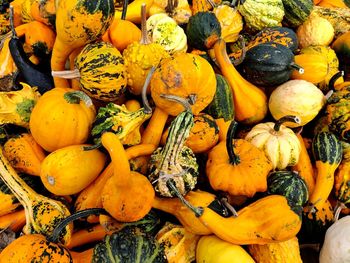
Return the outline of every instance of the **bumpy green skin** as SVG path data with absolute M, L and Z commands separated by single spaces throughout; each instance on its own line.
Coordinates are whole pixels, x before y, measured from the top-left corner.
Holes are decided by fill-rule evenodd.
M 93 252 L 92 263 L 113 263 L 117 262 L 130 263 L 165 263 L 167 262 L 164 251 L 153 237 L 140 231 L 140 229 L 133 227 L 126 227 L 121 230 L 105 237 L 104 240 L 96 245 Z
M 292 207 L 300 207 L 304 205 L 308 200 L 308 190 L 304 180 L 298 175 L 300 174 L 290 171 L 275 171 L 270 174 L 267 181 L 268 185 L 268 192 L 271 194 L 275 194 L 282 195 L 286 197 L 290 206 Z
M 198 173 L 198 165 L 194 154 L 190 148 L 184 146 L 185 140 L 188 138 L 190 130 L 193 125 L 193 114 L 187 111 L 184 111 L 178 115 L 170 125 L 169 132 L 165 146 L 162 148 L 158 148 L 151 156 L 149 164 L 149 173 L 148 178 L 153 185 L 157 194 L 167 197 L 174 197 L 176 196 L 175 192 L 168 188 L 167 182 L 170 178 L 182 196 L 194 188 L 197 182 Z
M 313 8 L 314 4 L 313 5 L 313 0 L 282 0 L 285 12 L 284 21 L 289 27 L 297 27 L 300 25 L 307 19 L 311 12 Z
M 313 156 L 315 161 L 320 161 L 324 163 L 333 164 L 338 164 L 341 162 L 342 158 L 342 152 L 343 154 L 341 142 L 338 139 L 333 133 L 327 132 L 319 132 L 313 139 L 312 146 L 312 150 Z
M 126 68 L 124 64 L 124 60 L 120 52 L 113 46 L 109 43 L 103 42 L 98 42 L 91 44 L 87 44 L 75 59 L 75 67 L 80 71 L 80 83 L 82 90 L 88 94 L 89 96 L 102 101 L 110 101 L 117 100 L 126 90 L 127 81 Z
M 276 26 L 280 25 L 285 13 L 284 14 L 284 9 L 283 5 L 282 0 L 247 0 L 243 2 L 245 3 L 239 5 L 238 9 L 241 15 L 243 16 L 246 23 L 249 28 L 254 31 L 259 31 L 266 27 Z
M 337 135 L 342 140 L 346 142 L 350 143 L 350 86 L 339 91 L 334 92 L 327 102 L 327 118 L 329 126 L 330 131 Z
M 222 75 L 218 74 L 216 74 L 217 85 L 216 86 L 216 92 L 212 101 L 207 107 L 204 111 L 216 119 L 222 118 L 226 121 L 232 120 L 234 117 L 234 104 L 233 99 L 232 90 L 227 81 Z
M 263 43 L 255 46 L 247 51 L 245 58 L 240 66 L 242 74 L 248 81 L 256 85 L 270 86 L 279 85 L 287 81 L 290 77 L 292 73 L 293 69 L 290 65 L 294 62 L 294 55 L 291 50 L 287 47 L 283 45 L 276 43 Z
M 194 15 L 190 17 L 189 21 L 186 28 L 186 32 L 188 43 L 191 47 L 201 50 L 206 50 L 211 48 L 217 39 L 221 38 L 221 28 L 220 23 L 214 14 L 210 12 L 199 12 Z

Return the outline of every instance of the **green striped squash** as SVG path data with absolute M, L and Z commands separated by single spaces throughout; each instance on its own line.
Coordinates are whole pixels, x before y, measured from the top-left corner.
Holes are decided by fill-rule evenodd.
M 178 196 L 176 192 L 168 186 L 168 181 L 171 181 L 181 195 L 184 195 L 196 186 L 198 174 L 198 166 L 195 155 L 191 149 L 184 145 L 194 124 L 194 118 L 192 112 L 186 110 L 179 114 L 172 122 L 169 129 L 169 133 L 164 147 L 156 149 L 151 156 L 149 163 L 149 171 L 148 178 L 154 186 L 157 194 L 167 197 L 173 197 Z
M 127 79 L 126 69 L 124 64 L 124 60 L 119 50 L 109 43 L 103 42 L 96 42 L 98 43 L 87 44 L 75 59 L 75 67 L 79 70 L 80 76 L 80 83 L 81 89 L 91 97 L 103 101 L 114 101 L 120 98 L 126 91 Z
M 283 22 L 289 26 L 290 27 L 297 27 L 303 23 L 308 17 L 310 14 L 313 8 L 314 4 L 313 5 L 313 0 L 282 0 L 284 8 L 285 14 Z
M 296 209 L 300 211 L 302 206 L 307 202 L 308 198 L 308 190 L 305 181 L 301 178 L 297 172 L 289 171 L 275 171 L 270 174 L 267 181 L 268 185 L 268 194 L 275 194 L 282 195 L 286 197 L 291 207 Z
M 328 164 L 331 166 L 338 166 L 342 159 L 342 147 L 341 143 L 338 139 L 333 133 L 329 132 L 320 132 L 314 136 L 312 144 L 312 151 L 315 161 L 320 161 L 323 163 Z
M 212 101 L 207 107 L 204 111 L 216 119 L 222 118 L 226 121 L 232 120 L 234 117 L 234 106 L 232 90 L 227 81 L 222 75 L 218 74 L 216 74 L 216 92 Z

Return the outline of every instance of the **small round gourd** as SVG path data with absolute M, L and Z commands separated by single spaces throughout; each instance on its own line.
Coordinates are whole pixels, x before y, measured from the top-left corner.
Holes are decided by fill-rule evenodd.
M 83 144 L 88 139 L 92 125 L 96 115 L 96 110 L 90 98 L 83 91 L 73 91 L 67 88 L 54 88 L 40 97 L 31 114 L 29 125 L 31 133 L 37 143 L 47 151 L 51 152 L 63 147 L 76 144 Z
M 305 181 L 301 178 L 297 172 L 289 171 L 275 171 L 270 174 L 267 180 L 268 186 L 268 192 L 271 194 L 277 194 L 285 196 L 292 208 L 299 209 L 308 201 L 308 190 Z
M 293 166 L 298 162 L 301 149 L 300 143 L 297 137 L 294 132 L 290 129 L 284 126 L 283 123 L 287 121 L 291 121 L 296 123 L 300 122 L 299 118 L 292 116 L 285 116 L 277 121 L 276 123 L 271 122 L 256 124 L 252 129 L 246 136 L 245 139 L 260 149 L 264 151 L 266 155 L 272 163 L 274 169 L 278 169 L 280 170 L 285 168 L 288 166 Z
M 288 127 L 295 127 L 302 126 L 306 124 L 316 117 L 316 116 L 322 108 L 326 101 L 325 97 L 321 90 L 317 88 L 314 84 L 304 80 L 289 80 L 276 88 L 271 94 L 269 101 L 269 108 L 270 112 L 275 120 L 277 120 L 287 115 L 299 116 L 300 120 L 300 124 L 289 122 L 283 124 Z

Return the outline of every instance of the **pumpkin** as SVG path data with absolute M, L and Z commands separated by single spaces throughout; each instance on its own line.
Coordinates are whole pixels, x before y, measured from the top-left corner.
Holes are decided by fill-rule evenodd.
M 236 8 L 234 8 L 229 5 L 225 4 L 222 4 L 215 7 L 214 6 L 213 12 L 217 18 L 220 24 L 221 30 L 221 36 L 225 41 L 227 43 L 234 42 L 238 40 L 239 34 L 243 28 L 243 19 L 242 17 Z
M 51 69 L 54 71 L 64 71 L 67 58 L 74 49 L 81 47 L 88 43 L 95 41 L 103 35 L 112 22 L 115 10 L 114 7 L 114 2 L 111 0 L 104 0 L 97 3 L 91 0 L 77 1 L 66 0 L 62 1 L 59 1 L 56 6 L 56 21 L 55 25 L 57 34 L 52 53 L 51 64 Z M 54 79 L 55 83 L 55 87 L 64 88 L 69 87 L 68 81 L 57 77 Z
M 314 6 L 313 1 L 314 0 L 282 0 L 285 14 L 283 21 L 285 23 L 289 26 L 294 28 L 300 26 L 309 16 Z
M 154 0 L 150 8 L 149 12 L 150 16 L 155 15 L 153 14 L 165 13 L 175 20 L 177 24 L 184 24 L 188 23 L 189 18 L 192 16 L 192 11 L 187 0 L 181 0 L 177 1 L 171 0 Z
M 12 166 L 16 171 L 38 176 L 40 175 L 41 164 L 44 159 L 46 155 L 42 147 L 36 142 L 31 134 L 27 133 L 23 133 L 18 136 L 11 138 L 4 144 L 3 149 L 3 154 L 8 160 Z
M 246 80 L 242 77 L 231 63 L 226 50 L 226 44 L 224 40 L 221 39 L 216 42 L 214 46 L 214 50 L 216 61 L 220 68 L 222 74 L 227 80 L 232 89 L 233 97 L 235 108 L 235 118 L 236 120 L 245 124 L 252 124 L 256 123 L 260 121 L 264 118 L 267 113 L 267 98 L 264 92 Z
M 338 168 L 335 173 L 335 184 L 334 182 L 335 195 L 336 199 L 344 204 L 348 204 L 350 201 L 349 183 L 350 177 L 349 179 L 350 173 L 350 144 L 345 142 L 342 142 L 343 152 L 342 160 Z
M 183 110 L 181 105 L 161 97 L 161 94 L 175 95 L 189 100 L 193 114 L 197 115 L 201 111 L 211 102 L 215 94 L 216 86 L 216 80 L 214 71 L 210 64 L 203 58 L 198 55 L 187 53 L 180 53 L 171 58 L 163 59 L 157 68 L 151 80 L 151 95 L 157 107 L 158 107 L 167 113 L 174 116 L 178 115 Z
M 206 107 L 204 111 L 214 118 L 217 119 L 223 118 L 226 121 L 232 120 L 234 116 L 234 108 L 232 90 L 227 80 L 222 75 L 218 74 L 216 74 L 216 81 L 217 85 L 216 88 L 216 92 L 213 99 L 210 104 Z
M 124 222 L 131 222 L 139 220 L 142 218 L 151 210 L 152 204 L 155 194 L 153 187 L 146 177 L 139 173 L 131 171 L 127 156 L 122 144 L 116 135 L 110 132 L 104 132 L 101 138 L 101 143 L 108 151 L 111 157 L 113 165 L 113 175 L 108 178 L 101 192 L 102 204 L 103 208 L 112 216 L 119 221 Z
M 149 72 L 152 67 L 158 65 L 161 59 L 169 57 L 169 55 L 163 47 L 159 44 L 155 43 L 151 43 L 149 39 L 147 34 L 146 15 L 146 7 L 143 3 L 141 10 L 142 15 L 142 19 L 141 28 L 142 34 L 140 42 L 134 42 L 127 46 L 127 48 L 123 50 L 123 55 L 127 71 L 128 87 L 130 92 L 136 95 L 140 95 L 148 72 Z
M 320 251 L 319 260 L 320 263 L 326 263 L 346 262 L 350 260 L 350 256 L 347 247 L 347 242 L 348 242 L 346 238 L 349 231 L 350 216 L 345 216 L 332 224 L 327 230 L 325 236 L 324 242 Z
M 32 135 L 37 143 L 47 151 L 51 152 L 63 147 L 76 144 L 83 144 L 89 136 L 90 130 L 96 113 L 95 108 L 90 99 L 83 91 L 71 91 L 66 88 L 55 88 L 42 95 L 35 106 L 31 115 L 29 125 Z
M 270 96 L 269 101 L 269 109 L 274 119 L 277 120 L 287 115 L 292 115 L 300 117 L 300 123 L 285 122 L 285 126 L 290 127 L 295 127 L 302 126 L 306 124 L 316 117 L 316 116 L 322 108 L 326 101 L 326 100 L 321 90 L 311 83 L 307 81 L 303 80 L 290 80 L 280 85 L 275 89 L 274 89 Z
M 183 226 L 174 224 L 167 221 L 164 226 L 158 232 L 155 237 L 158 242 L 160 246 L 164 247 L 164 251 L 168 262 L 171 263 L 182 263 L 191 262 L 195 260 L 196 248 L 200 236 L 192 233 L 186 230 Z
M 266 155 L 271 162 L 274 169 L 278 169 L 280 170 L 285 168 L 288 166 L 293 166 L 298 162 L 301 149 L 300 143 L 297 137 L 292 130 L 284 126 L 283 123 L 290 121 L 294 123 L 300 122 L 299 118 L 294 116 L 285 116 L 280 119 L 275 123 L 270 122 L 257 124 L 251 129 L 245 137 L 245 141 L 246 140 L 250 142 L 259 149 L 263 150 Z
M 221 36 L 221 26 L 219 21 L 213 12 L 199 12 L 190 17 L 189 21 L 186 27 L 186 33 L 188 40 L 189 45 L 194 48 L 201 50 L 206 50 L 212 48 L 215 43 Z
M 165 50 L 171 54 L 178 52 L 186 52 L 187 48 L 187 37 L 183 29 L 178 25 L 174 19 L 170 17 L 163 13 L 150 16 L 147 20 L 148 37 L 153 41 L 151 42 L 160 44 Z
M 277 43 L 285 46 L 289 48 L 293 52 L 295 52 L 298 46 L 298 41 L 296 33 L 291 29 L 286 27 L 276 26 L 274 27 L 267 27 L 263 29 L 253 36 L 250 40 L 246 41 L 245 47 L 247 51 L 248 50 L 253 47 L 259 44 L 272 42 L 273 43 Z M 240 58 L 242 55 L 242 51 L 243 51 L 242 47 L 237 48 L 239 49 L 233 51 L 229 55 L 230 59 L 233 60 Z
M 214 235 L 207 236 L 202 236 L 199 241 L 196 250 L 196 263 L 210 263 L 219 262 L 223 263 L 227 262 L 238 263 L 253 263 L 255 262 L 251 256 L 241 246 L 230 243 L 222 240 Z
M 299 47 L 304 48 L 313 45 L 319 45 L 328 46 L 332 41 L 334 37 L 334 29 L 332 25 L 328 20 L 317 15 L 312 13 L 308 18 L 303 24 L 299 26 L 296 33 L 299 41 Z
M 96 149 L 92 150 L 84 150 L 84 145 L 71 145 L 59 149 L 51 153 L 43 160 L 40 173 L 40 177 L 47 190 L 57 195 L 68 195 L 77 194 L 91 183 L 101 172 L 106 162 L 106 156 Z
M 335 135 L 329 132 L 320 132 L 314 136 L 312 143 L 312 150 L 314 159 L 316 163 L 317 175 L 314 191 L 310 196 L 309 202 L 309 206 L 314 210 L 315 208 L 320 209 L 329 196 L 333 187 L 334 181 L 334 173 L 341 161 L 342 157 L 342 146 L 340 142 Z
M 23 230 L 25 234 L 38 234 L 49 235 L 53 233 L 54 229 L 58 223 L 60 221 L 70 214 L 70 213 L 67 207 L 59 201 L 54 200 L 43 196 L 37 193 L 23 181 L 11 166 L 0 150 L 0 177 L 23 206 L 25 210 L 26 218 L 26 224 Z M 72 225 L 67 225 L 61 234 L 61 239 L 63 243 L 67 243 L 69 241 L 72 231 Z
M 272 164 L 265 155 L 263 151 L 259 149 L 248 141 L 241 139 L 235 139 L 233 142 L 233 138 L 237 125 L 236 121 L 232 121 L 228 132 L 226 142 L 222 141 L 208 153 L 208 159 L 206 165 L 206 171 L 210 184 L 214 190 L 219 190 L 227 192 L 231 195 L 243 195 L 251 197 L 257 192 L 263 192 L 267 190 L 267 178 L 268 174 L 272 168 Z
M 1 92 L 0 95 L 1 106 L 0 107 L 0 124 L 12 124 L 28 128 L 32 110 L 39 98 L 38 94 L 35 90 L 25 83 L 21 83 L 22 89 L 17 91 Z
M 154 187 L 156 192 L 161 196 L 170 197 L 174 197 L 176 194 L 176 190 L 182 195 L 186 195 L 187 192 L 191 190 L 196 186 L 198 173 L 198 165 L 195 156 L 191 149 L 184 145 L 187 138 L 188 138 L 190 131 L 194 124 L 193 120 L 193 116 L 189 105 L 184 104 L 186 109 L 175 118 L 171 124 L 169 129 L 169 133 L 164 147 L 160 148 L 153 152 L 149 161 L 149 171 L 147 176 Z
M 294 58 L 297 65 L 303 68 L 303 70 L 302 75 L 300 71 L 296 70 L 292 71 L 291 79 L 301 79 L 305 80 L 314 84 L 317 84 L 325 80 L 329 70 L 328 67 L 328 63 L 326 58 L 320 55 L 314 54 L 299 54 L 301 55 L 296 55 Z
M 270 86 L 279 85 L 289 80 L 295 68 L 300 73 L 304 72 L 303 68 L 298 63 L 294 63 L 294 55 L 290 49 L 278 43 L 262 43 L 251 48 L 247 51 L 242 63 L 239 65 L 243 76 L 252 83 L 256 85 Z
M 247 25 L 251 30 L 256 31 L 262 30 L 263 28 L 268 27 L 277 26 L 281 25 L 282 20 L 285 14 L 284 10 L 283 1 L 281 0 L 259 1 L 253 0 L 247 0 L 238 6 L 238 10 L 243 17 Z
M 303 262 L 301 258 L 299 245 L 297 237 L 294 237 L 290 239 L 282 242 L 273 243 L 262 245 L 249 245 L 247 249 L 257 263 L 283 262 L 288 262 L 301 263 Z
M 307 187 L 304 180 L 300 177 L 298 173 L 293 171 L 277 171 L 270 173 L 267 181 L 268 185 L 268 194 L 279 194 L 285 196 L 293 210 L 301 213 L 302 207 L 308 200 L 309 196 Z
M 350 103 L 349 99 L 350 93 L 350 87 L 346 87 L 341 90 L 333 92 L 333 93 L 329 99 L 328 97 L 326 109 L 327 119 L 330 131 L 335 133 L 342 140 L 346 142 L 350 142 L 350 118 L 349 120 L 350 112 Z

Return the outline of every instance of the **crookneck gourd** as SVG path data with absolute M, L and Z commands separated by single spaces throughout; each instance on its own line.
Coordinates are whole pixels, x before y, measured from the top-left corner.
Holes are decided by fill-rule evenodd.
M 37 193 L 24 182 L 15 171 L 2 153 L 2 149 L 0 149 L 0 177 L 9 188 L 23 206 L 26 214 L 26 225 L 23 231 L 27 234 L 35 234 L 50 235 L 58 223 L 66 217 L 70 215 L 68 208 L 59 201 L 48 198 Z M 68 243 L 72 232 L 72 225 L 67 225 L 60 236 L 63 243 Z
M 154 186 L 156 192 L 161 196 L 172 197 L 177 196 L 173 189 L 176 188 L 181 195 L 186 195 L 186 193 L 194 188 L 197 182 L 198 170 L 198 165 L 195 156 L 191 149 L 184 145 L 187 138 L 193 125 L 193 116 L 189 104 L 174 96 L 164 95 L 163 97 L 170 100 L 178 101 L 185 106 L 185 110 L 176 117 L 170 125 L 169 132 L 164 148 L 158 148 L 151 156 L 149 163 L 149 170 L 148 177 L 150 181 Z M 169 187 L 169 183 L 173 185 L 173 187 Z
M 280 170 L 285 168 L 288 166 L 293 166 L 298 162 L 301 149 L 300 143 L 295 133 L 291 129 L 284 126 L 283 123 L 287 121 L 294 122 L 300 122 L 299 118 L 295 116 L 285 116 L 280 119 L 275 123 L 271 122 L 256 124 L 246 136 L 245 139 L 250 142 L 258 148 L 264 151 L 266 155 L 273 165 L 273 169 L 278 169 Z
M 219 190 L 227 192 L 232 195 L 243 195 L 251 197 L 257 192 L 263 192 L 267 190 L 267 177 L 273 166 L 263 151 L 259 149 L 251 143 L 242 139 L 233 139 L 237 126 L 237 122 L 232 121 L 228 130 L 226 141 L 222 141 L 209 152 L 206 166 L 206 170 L 209 181 L 214 190 Z
M 141 8 L 141 14 L 142 19 L 141 28 L 141 42 L 134 42 L 129 45 L 124 49 L 123 54 L 125 65 L 127 69 L 128 88 L 130 92 L 136 95 L 140 95 L 146 78 L 147 74 L 153 66 L 157 66 L 161 59 L 169 57 L 168 53 L 160 44 L 156 43 L 151 43 L 148 37 L 147 31 L 146 18 L 146 6 L 144 3 Z
M 111 44 L 104 42 L 96 42 L 98 43 L 87 44 L 81 51 L 75 59 L 75 69 L 70 71 L 52 71 L 52 76 L 57 77 L 70 79 L 73 78 L 79 78 L 81 90 L 88 94 L 91 97 L 103 101 L 112 101 L 117 100 L 126 92 L 127 74 L 123 57 L 116 47 Z

